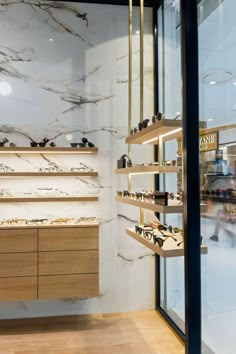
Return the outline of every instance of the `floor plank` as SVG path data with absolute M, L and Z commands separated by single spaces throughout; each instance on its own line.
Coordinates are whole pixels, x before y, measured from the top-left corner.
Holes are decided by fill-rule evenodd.
M 0 354 L 184 354 L 184 348 L 182 344 L 166 324 L 159 314 L 153 311 L 113 314 L 77 316 L 68 316 L 36 319 L 12 320 L 0 320 Z

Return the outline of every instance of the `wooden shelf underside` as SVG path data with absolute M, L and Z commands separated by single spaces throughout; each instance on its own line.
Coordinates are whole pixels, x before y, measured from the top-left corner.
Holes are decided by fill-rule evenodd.
M 133 167 L 117 169 L 115 170 L 115 174 L 150 174 L 169 173 L 178 173 L 179 171 L 179 167 L 175 166 L 167 166 L 163 167 L 153 166 L 136 166 L 138 167 Z
M 48 177 L 67 176 L 71 176 L 71 177 L 75 176 L 79 176 L 83 177 L 87 176 L 96 177 L 98 176 L 98 172 L 68 172 L 64 171 L 66 172 L 0 172 L 0 177 L 35 177 L 33 176 Z
M 120 197 L 116 196 L 116 201 L 119 202 L 131 205 L 142 208 L 150 210 L 157 212 L 164 213 L 182 213 L 183 209 L 182 206 L 175 205 L 167 206 L 163 206 L 158 204 L 154 204 L 146 202 L 138 201 L 132 199 Z
M 182 244 L 178 247 L 179 246 L 175 245 L 175 241 L 169 240 L 165 241 L 163 246 L 162 248 L 150 241 L 145 239 L 144 237 L 137 234 L 132 228 L 127 228 L 126 231 L 127 235 L 130 236 L 145 246 L 150 249 L 157 254 L 162 257 L 175 257 L 184 256 L 184 251 L 183 244 Z M 201 254 L 207 254 L 208 250 L 207 246 L 203 245 L 201 247 Z
M 55 197 L 57 196 L 52 197 L 46 196 L 48 197 L 33 196 L 35 197 L 0 197 L 0 203 L 15 202 L 59 202 L 57 201 L 64 202 L 69 202 L 76 201 L 83 202 L 83 201 L 87 202 L 98 201 L 98 197 L 94 196 L 87 196 L 75 197 L 71 196 L 65 197 Z
M 61 147 L 14 147 L 10 147 L 6 146 L 8 147 L 0 147 L 0 153 L 7 153 L 5 154 L 14 153 L 12 154 L 21 153 L 27 153 L 32 154 L 30 153 L 37 154 L 50 154 L 48 153 L 57 154 L 96 154 L 98 153 L 98 149 L 97 147 L 89 148 L 86 147 L 84 148 Z

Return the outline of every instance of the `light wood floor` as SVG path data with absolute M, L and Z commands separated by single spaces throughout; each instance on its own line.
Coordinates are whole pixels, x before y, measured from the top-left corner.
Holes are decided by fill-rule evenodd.
M 153 311 L 99 315 L 57 317 L 45 319 L 13 320 L 0 320 L 0 354 L 184 354 L 184 347 L 159 315 Z

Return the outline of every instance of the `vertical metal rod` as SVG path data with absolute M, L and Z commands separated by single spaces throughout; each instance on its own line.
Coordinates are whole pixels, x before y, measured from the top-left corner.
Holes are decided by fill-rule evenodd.
M 200 241 L 200 200 L 199 147 L 199 87 L 198 64 L 198 29 L 197 0 L 180 0 L 181 26 L 181 54 L 183 115 L 183 145 L 184 193 L 184 239 L 185 271 L 185 322 L 186 344 L 186 354 L 197 354 L 201 353 L 201 264 Z
M 130 135 L 130 131 L 132 126 L 132 33 L 133 11 L 132 0 L 129 0 L 129 17 L 128 21 L 129 21 L 128 27 L 129 25 L 129 29 L 128 58 L 128 136 Z M 131 189 L 131 175 L 129 175 L 128 178 L 128 190 L 130 193 Z M 132 145 L 128 144 L 128 157 L 131 158 L 131 146 Z
M 144 30 L 144 0 L 140 0 L 140 122 L 144 121 L 143 120 L 144 110 L 144 66 L 144 48 L 143 44 Z
M 130 132 L 132 124 L 132 31 L 133 11 L 132 0 L 129 0 L 129 30 L 128 57 L 128 135 L 130 135 Z M 131 148 L 130 144 L 128 144 L 128 145 L 128 155 L 130 158 Z
M 144 209 L 142 208 L 140 208 L 140 225 L 144 225 Z

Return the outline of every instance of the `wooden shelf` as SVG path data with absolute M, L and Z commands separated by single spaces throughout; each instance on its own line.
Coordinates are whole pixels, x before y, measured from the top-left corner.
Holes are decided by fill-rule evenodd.
M 158 137 L 163 136 L 164 134 L 165 140 L 165 141 L 176 138 L 178 135 L 179 137 L 182 127 L 182 120 L 163 119 L 138 132 L 137 133 L 127 137 L 125 141 L 128 144 L 144 144 L 148 142 L 151 139 L 150 144 L 157 144 L 158 142 Z M 165 137 L 165 134 L 169 134 L 167 135 Z M 154 139 L 156 140 L 151 140 Z
M 79 224 L 73 223 L 64 223 L 52 224 L 48 223 L 42 224 L 32 224 L 34 223 L 28 224 L 17 223 L 10 225 L 4 224 L 0 225 L 0 229 L 2 230 L 3 229 L 27 229 L 50 228 L 76 228 L 89 228 L 98 227 L 99 225 L 98 221 L 97 220 L 92 223 L 77 223 Z
M 89 148 L 86 147 L 84 148 L 61 147 L 11 147 L 6 146 L 8 147 L 0 147 L 0 153 L 4 153 L 8 154 L 12 153 L 15 154 L 19 153 L 34 154 L 82 154 L 96 154 L 98 153 L 98 149 L 97 147 Z
M 184 207 L 176 205 L 167 206 L 163 206 L 158 204 L 154 204 L 146 202 L 138 201 L 128 198 L 120 197 L 116 196 L 116 201 L 119 202 L 131 205 L 142 208 L 150 210 L 157 212 L 164 213 L 182 213 Z
M 165 143 L 166 141 L 181 137 L 182 133 L 182 120 L 163 119 L 159 121 L 136 133 L 127 137 L 125 141 L 128 144 L 158 144 L 158 138 L 161 137 Z M 199 122 L 200 129 L 206 128 L 206 122 Z
M 98 176 L 98 172 L 68 172 L 64 171 L 66 172 L 0 172 L 0 177 L 35 177 L 33 176 L 48 177 L 67 176 L 89 176 L 94 177 Z
M 115 174 L 150 174 L 169 173 L 178 173 L 179 171 L 179 167 L 175 166 L 167 166 L 163 167 L 153 166 L 136 166 L 138 167 L 133 167 L 117 169 L 115 170 Z
M 15 202 L 55 202 L 59 201 L 64 202 L 79 201 L 81 202 L 86 201 L 90 201 L 90 202 L 94 201 L 98 201 L 98 197 L 94 196 L 87 196 L 75 197 L 71 196 L 59 197 L 54 196 L 54 197 L 47 196 L 42 197 L 38 196 L 33 196 L 35 197 L 0 197 L 0 203 Z
M 167 239 L 164 243 L 162 248 L 150 241 L 145 239 L 143 236 L 141 236 L 135 232 L 134 228 L 128 228 L 127 230 L 126 228 L 126 233 L 129 237 L 130 236 L 157 254 L 162 257 L 175 257 L 184 256 L 184 251 L 183 244 L 181 244 L 178 248 L 177 243 L 181 241 L 182 237 L 175 236 L 176 239 L 177 237 L 178 242 L 176 242 L 171 239 Z M 206 254 L 208 253 L 208 249 L 206 245 L 202 245 L 201 248 L 201 254 Z

